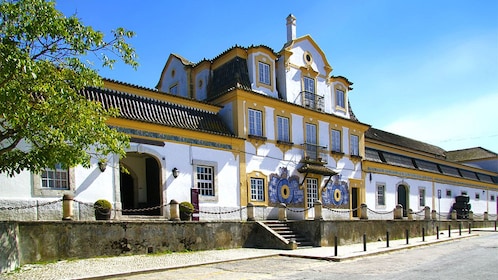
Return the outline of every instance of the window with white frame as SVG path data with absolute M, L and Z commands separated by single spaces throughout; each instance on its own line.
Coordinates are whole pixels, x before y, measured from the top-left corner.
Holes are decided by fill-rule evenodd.
M 341 131 L 338 130 L 332 129 L 331 133 L 332 145 L 332 151 L 335 152 L 342 152 L 341 135 Z
M 271 84 L 270 77 L 270 65 L 266 63 L 262 62 L 258 62 L 259 78 L 259 82 L 264 84 L 269 85 Z
M 305 142 L 306 150 L 306 154 L 310 159 L 314 159 L 314 160 L 318 159 L 318 155 L 317 134 L 317 125 L 313 124 L 306 123 L 306 144 Z
M 286 142 L 290 142 L 289 123 L 289 118 L 285 117 L 277 116 L 277 123 L 278 131 L 277 140 L 280 141 Z
M 350 155 L 357 156 L 359 156 L 359 137 L 356 135 L 350 135 Z
M 252 201 L 263 202 L 265 201 L 264 190 L 264 179 L 260 178 L 251 178 L 250 181 L 251 199 Z
M 73 168 L 62 168 L 62 164 L 58 164 L 53 167 L 43 169 L 40 173 L 32 173 L 32 179 L 33 195 L 43 197 L 61 197 L 62 195 L 71 193 L 74 191 L 75 181 L 74 171 Z
M 201 196 L 215 196 L 214 175 L 214 168 L 213 166 L 201 165 L 197 165 L 196 168 L 196 185 L 198 189 Z
M 425 207 L 426 205 L 426 189 L 424 187 L 420 187 L 419 190 L 419 206 L 421 207 Z
M 304 88 L 304 91 L 315 94 L 315 80 L 313 78 L 307 77 L 303 77 Z
M 337 106 L 341 108 L 345 108 L 345 94 L 343 90 L 337 89 L 336 90 L 336 106 Z
M 69 174 L 68 169 L 64 169 L 60 164 L 58 164 L 52 168 L 46 168 L 42 171 L 41 176 L 41 188 L 58 189 L 69 190 Z
M 307 178 L 306 181 L 306 186 L 307 193 L 306 191 L 307 201 L 307 207 L 313 207 L 316 200 L 317 201 L 319 199 L 318 188 L 318 179 L 314 178 Z
M 263 130 L 262 113 L 261 111 L 252 109 L 249 109 L 249 135 L 262 136 L 263 136 Z
M 304 102 L 304 106 L 312 108 L 315 108 L 316 103 L 315 98 L 316 98 L 315 93 L 315 80 L 311 78 L 307 77 L 303 77 Z
M 385 188 L 385 184 L 377 184 L 377 196 L 376 198 L 377 206 L 384 206 L 386 205 L 385 196 L 386 189 Z

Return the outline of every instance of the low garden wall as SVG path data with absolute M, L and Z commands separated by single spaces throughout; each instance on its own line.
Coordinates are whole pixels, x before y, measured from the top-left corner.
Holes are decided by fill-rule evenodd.
M 250 247 L 283 248 L 276 239 L 264 232 L 256 222 L 187 222 L 153 221 L 60 221 L 47 222 L 37 221 L 31 222 L 7 221 L 0 223 L 0 272 L 11 271 L 24 264 L 69 259 L 167 252 L 172 251 L 202 250 Z M 407 229 L 411 236 L 420 236 L 423 227 L 427 235 L 434 234 L 438 225 L 442 231 L 450 226 L 455 229 L 461 226 L 464 230 L 468 228 L 469 221 L 411 221 L 403 220 L 381 221 L 377 220 L 343 221 L 316 221 L 287 221 L 290 227 L 306 236 L 314 242 L 316 246 L 334 246 L 335 236 L 341 244 L 360 243 L 364 233 L 371 242 L 385 237 L 386 231 L 390 232 L 391 239 L 403 239 Z M 472 221 L 472 227 L 495 227 L 495 221 Z

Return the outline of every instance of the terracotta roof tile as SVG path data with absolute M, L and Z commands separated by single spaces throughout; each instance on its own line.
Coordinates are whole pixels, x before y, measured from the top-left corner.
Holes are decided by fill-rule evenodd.
M 105 108 L 115 108 L 119 109 L 121 117 L 127 119 L 185 129 L 235 137 L 228 127 L 224 124 L 217 114 L 210 112 L 167 102 L 135 95 L 128 93 L 102 88 L 89 87 L 81 92 L 88 99 L 101 102 Z

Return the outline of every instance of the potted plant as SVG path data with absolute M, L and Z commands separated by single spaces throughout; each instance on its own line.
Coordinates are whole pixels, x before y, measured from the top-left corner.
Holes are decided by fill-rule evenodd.
M 190 202 L 184 201 L 179 204 L 180 218 L 180 220 L 185 221 L 190 221 L 191 219 L 192 213 L 194 212 L 194 208 L 192 204 Z
M 112 205 L 108 200 L 102 199 L 98 199 L 94 204 L 95 216 L 96 220 L 110 220 Z

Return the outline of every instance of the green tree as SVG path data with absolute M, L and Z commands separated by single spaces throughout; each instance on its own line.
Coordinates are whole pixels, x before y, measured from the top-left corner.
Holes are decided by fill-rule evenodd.
M 112 32 L 112 38 L 106 39 L 103 33 L 83 24 L 76 16 L 67 17 L 57 10 L 53 1 L 39 0 L 0 0 L 0 171 L 12 175 L 26 169 L 37 172 L 48 166 L 54 166 L 59 163 L 66 167 L 81 165 L 89 167 L 92 156 L 101 159 L 113 152 L 123 157 L 129 138 L 106 125 L 106 120 L 118 114 L 117 110 L 105 110 L 100 103 L 88 101 L 79 94 L 86 86 L 102 86 L 102 79 L 92 67 L 92 62 L 84 59 L 92 56 L 105 67 L 111 67 L 118 59 L 135 68 L 138 66 L 134 49 L 125 41 L 135 34 L 120 27 Z

